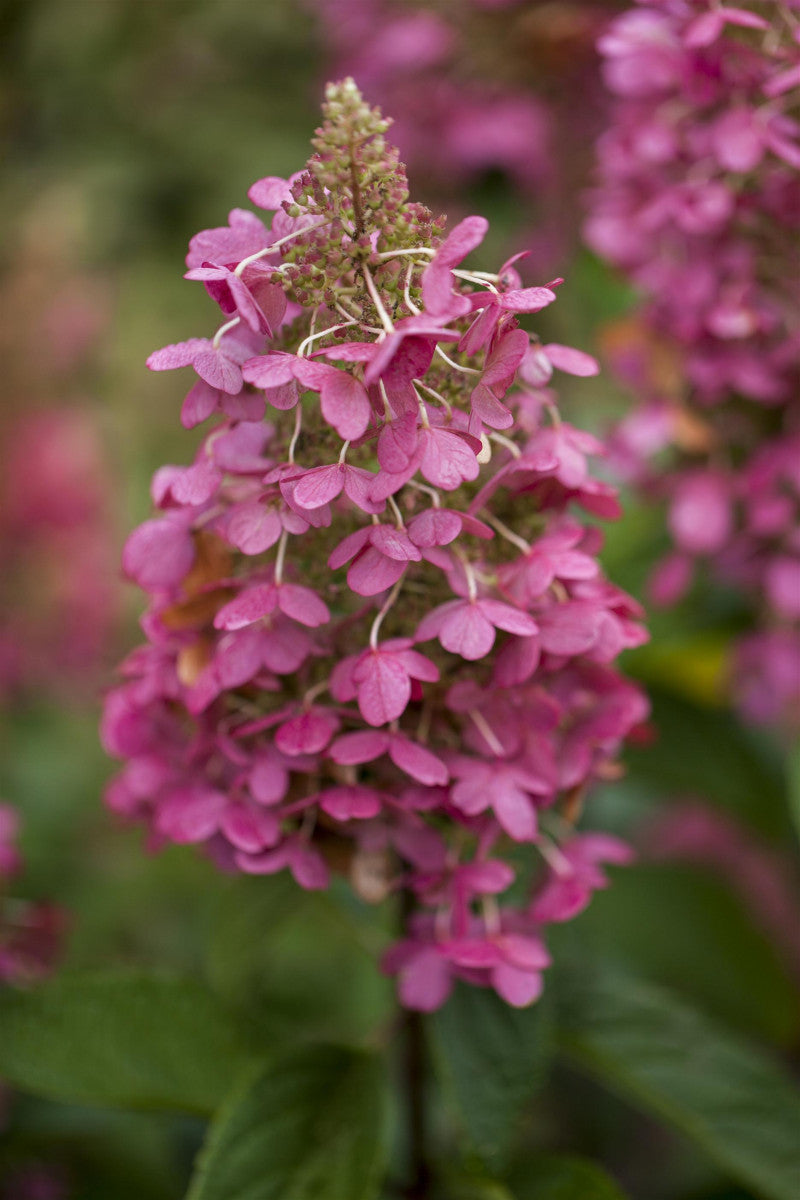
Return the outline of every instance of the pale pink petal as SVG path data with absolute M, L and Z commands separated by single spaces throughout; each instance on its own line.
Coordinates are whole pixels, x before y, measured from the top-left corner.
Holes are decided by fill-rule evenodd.
M 148 357 L 146 364 L 149 369 L 155 371 L 170 370 L 192 365 L 199 354 L 210 351 L 213 343 L 208 339 L 202 338 L 195 338 L 176 344 L 171 344 L 154 352 Z
M 291 203 L 293 199 L 289 181 L 280 177 L 268 176 L 255 182 L 248 190 L 247 194 L 252 203 L 265 210 L 275 211 L 281 208 L 284 201 Z
M 529 796 L 518 787 L 506 776 L 492 794 L 492 805 L 499 824 L 512 839 L 518 842 L 534 842 L 537 835 L 537 825 L 536 814 L 533 803 Z
M 479 601 L 482 612 L 496 627 L 521 637 L 532 636 L 538 632 L 538 626 L 532 617 L 518 609 L 499 601 L 488 599 Z
M 249 358 L 242 366 L 242 374 L 245 381 L 258 387 L 272 388 L 287 384 L 294 378 L 294 371 L 295 355 L 279 352 L 267 355 Z
M 555 368 L 573 375 L 585 377 L 597 375 L 600 369 L 598 362 L 591 356 L 577 349 L 553 343 L 543 345 L 542 350 Z

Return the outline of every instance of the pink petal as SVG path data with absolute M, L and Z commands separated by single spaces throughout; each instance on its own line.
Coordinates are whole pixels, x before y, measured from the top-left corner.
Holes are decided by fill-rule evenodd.
M 476 661 L 489 653 L 495 641 L 495 629 L 483 613 L 478 604 L 464 601 L 448 613 L 442 622 L 439 634 L 439 640 L 444 648 L 463 657 L 469 661 Z
M 327 789 L 319 794 L 319 803 L 322 810 L 335 819 L 341 821 L 353 819 L 370 819 L 378 815 L 381 809 L 380 795 L 372 789 L 356 786 L 343 786 Z
M 253 501 L 238 505 L 230 510 L 226 526 L 226 533 L 231 544 L 247 555 L 256 555 L 264 552 L 277 542 L 282 532 L 282 523 L 275 507 L 259 501 Z
M 298 505 L 303 508 L 312 509 L 321 507 L 339 495 L 345 486 L 345 469 L 341 463 L 314 468 L 304 473 L 294 489 L 294 497 Z
M 418 782 L 431 786 L 444 785 L 449 780 L 449 773 L 444 763 L 430 751 L 408 738 L 395 735 L 391 741 L 389 749 L 390 756 L 395 765 Z
M 514 312 L 524 312 L 531 313 L 540 311 L 556 300 L 556 294 L 548 287 L 531 287 L 520 290 L 511 290 L 501 294 L 501 308 Z
M 425 948 L 415 954 L 411 961 L 399 975 L 399 996 L 402 1004 L 409 1009 L 428 1012 L 438 1009 L 446 1000 L 451 990 L 452 982 L 448 965 L 437 950 Z
M 302 754 L 316 754 L 322 751 L 328 744 L 340 725 L 339 719 L 333 714 L 320 709 L 310 709 L 299 714 L 277 728 L 275 735 L 275 745 L 282 752 L 291 756 Z
M 512 839 L 518 842 L 534 842 L 537 835 L 537 826 L 536 813 L 531 798 L 508 779 L 504 779 L 501 785 L 492 794 L 492 805 L 499 824 Z
M 420 468 L 422 475 L 432 484 L 445 490 L 455 490 L 464 482 L 476 479 L 481 470 L 474 450 L 459 436 L 446 430 L 430 428 L 421 430 L 419 435 L 423 448 L 423 453 Z
M 220 609 L 215 616 L 214 625 L 216 629 L 236 630 L 252 624 L 273 611 L 278 605 L 278 589 L 272 584 L 254 586 L 243 591 L 234 599 Z
M 600 368 L 598 362 L 591 356 L 574 348 L 551 343 L 543 346 L 542 349 L 547 357 L 554 367 L 573 375 L 584 377 L 598 375 Z
M 594 644 L 598 634 L 598 611 L 591 605 L 578 602 L 562 602 L 554 605 L 540 613 L 538 617 L 541 645 L 544 650 L 555 655 L 573 655 L 582 654 Z
M 510 428 L 514 423 L 514 419 L 510 410 L 500 402 L 485 383 L 479 382 L 472 392 L 470 397 L 472 411 L 478 416 L 483 423 L 494 429 L 503 429 Z
M 330 613 L 326 605 L 316 593 L 310 589 L 298 585 L 282 584 L 278 590 L 278 604 L 281 610 L 288 616 L 302 624 L 309 627 L 317 627 L 326 623 L 330 620 Z
M 393 656 L 372 650 L 357 666 L 354 677 L 358 686 L 358 706 L 365 720 L 371 725 L 377 727 L 400 717 L 405 710 L 411 695 L 411 686 L 408 674 Z
M 293 199 L 289 182 L 281 177 L 268 176 L 252 184 L 247 194 L 252 203 L 263 209 L 275 211 L 281 208 L 284 201 L 291 203 Z
M 329 557 L 328 564 L 331 569 L 338 569 L 355 556 L 369 542 L 371 530 L 369 526 L 355 531 L 343 539 L 335 548 Z
M 195 338 L 176 344 L 171 344 L 151 354 L 145 362 L 149 370 L 158 371 L 181 368 L 193 364 L 198 355 L 212 349 L 212 343 L 209 339 Z
M 403 574 L 406 568 L 406 563 L 388 558 L 371 546 L 366 551 L 359 555 L 349 569 L 347 575 L 348 584 L 353 591 L 362 596 L 370 596 L 377 595 L 393 585 Z
M 147 591 L 177 586 L 186 576 L 194 563 L 195 547 L 190 531 L 185 525 L 162 519 L 153 519 L 145 522 L 130 535 L 125 544 L 122 560 L 125 573 Z
M 218 389 L 213 388 L 202 380 L 198 380 L 185 397 L 181 411 L 181 422 L 184 428 L 190 429 L 203 422 L 219 408 L 220 393 Z
M 175 501 L 180 504 L 192 506 L 204 504 L 216 493 L 222 481 L 222 475 L 210 460 L 207 459 L 181 471 L 175 478 L 171 486 L 171 493 Z
M 266 848 L 274 846 L 280 838 L 280 827 L 277 817 L 273 813 L 255 809 L 243 803 L 235 803 L 227 807 L 220 822 L 220 830 L 236 849 L 249 853 L 257 853 Z
M 222 793 L 204 786 L 189 786 L 174 792 L 158 810 L 155 823 L 157 831 L 177 843 L 186 844 L 204 841 L 215 833 L 219 825 L 220 818 L 227 804 L 227 797 Z
M 295 355 L 277 352 L 267 355 L 249 358 L 242 366 L 242 374 L 245 381 L 258 387 L 271 388 L 287 384 L 294 378 L 294 371 Z
M 330 748 L 329 755 L 335 762 L 345 765 L 355 765 L 374 760 L 386 751 L 390 742 L 390 736 L 384 732 L 380 732 L 376 730 L 365 730 L 343 735 L 336 740 Z
M 493 968 L 491 974 L 492 985 L 500 996 L 510 1005 L 520 1008 L 526 1007 L 539 998 L 543 990 L 543 980 L 540 973 L 521 970 L 504 963 Z
M 341 438 L 348 440 L 355 440 L 362 436 L 368 427 L 371 409 L 366 390 L 359 380 L 344 371 L 334 371 L 333 375 L 323 384 L 321 392 L 321 404 L 322 414 L 326 421 L 332 425 Z
M 443 546 L 452 542 L 461 531 L 463 522 L 460 514 L 447 510 L 433 508 L 414 517 L 408 526 L 408 534 L 414 544 L 421 547 Z
M 488 599 L 479 602 L 482 612 L 496 627 L 522 637 L 535 635 L 538 631 L 538 626 L 532 617 L 518 609 L 499 601 Z
M 286 768 L 273 757 L 264 756 L 258 759 L 249 776 L 249 789 L 252 796 L 257 802 L 268 806 L 281 802 L 286 794 L 289 783 L 289 774 Z

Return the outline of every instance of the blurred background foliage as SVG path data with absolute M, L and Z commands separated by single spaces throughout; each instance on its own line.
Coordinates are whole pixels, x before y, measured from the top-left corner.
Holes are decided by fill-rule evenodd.
M 4 292 L 2 412 L 4 462 L 15 456 L 14 422 L 28 412 L 68 406 L 87 416 L 98 439 L 106 482 L 102 513 L 116 561 L 126 531 L 148 515 L 148 478 L 164 461 L 188 462 L 199 436 L 182 431 L 178 419 L 184 380 L 146 374 L 143 361 L 152 349 L 211 328 L 206 295 L 182 281 L 184 247 L 195 230 L 221 224 L 255 178 L 297 170 L 305 160 L 325 72 L 325 45 L 313 13 L 287 0 L 5 0 L 0 5 L 0 114 L 5 166 L 0 192 Z M 587 964 L 601 957 L 690 999 L 714 1019 L 795 1061 L 800 1043 L 797 832 L 792 825 L 785 749 L 774 736 L 744 729 L 724 705 L 727 636 L 744 620 L 735 596 L 709 592 L 652 619 L 653 643 L 628 655 L 627 668 L 650 686 L 654 707 L 652 737 L 629 754 L 627 775 L 592 800 L 588 824 L 618 831 L 638 845 L 640 856 L 563 936 L 563 952 Z M 54 901 L 70 912 L 65 967 L 160 966 L 204 976 L 239 1015 L 280 1041 L 291 1033 L 355 1039 L 392 1018 L 391 988 L 373 965 L 392 914 L 362 911 L 347 894 L 303 895 L 283 880 L 226 879 L 186 848 L 145 856 L 139 831 L 122 831 L 101 807 L 102 783 L 109 769 L 96 740 L 97 699 L 114 663 L 134 641 L 138 599 L 113 566 L 108 638 L 87 676 L 14 688 L 0 704 L 0 798 L 22 810 L 25 875 L 15 884 L 21 895 Z M 14 1183 L 43 1163 L 50 1172 L 49 1197 L 178 1200 L 204 1127 L 200 1118 L 119 1113 L 7 1092 L 0 1109 L 0 1198 L 23 1196 Z M 524 1134 L 530 1143 L 596 1157 L 642 1200 L 746 1200 L 752 1193 L 734 1186 L 689 1145 L 564 1065 L 527 1114 Z M 631 307 L 631 294 L 585 251 L 559 269 L 568 280 L 545 333 L 602 355 L 602 331 Z M 628 504 L 625 517 L 607 536 L 606 567 L 612 579 L 641 597 L 645 578 L 666 543 L 658 513 Z M 567 416 L 597 429 L 628 403 L 608 373 L 565 394 Z M 509 182 L 494 176 L 461 201 L 500 223 L 494 249 L 505 248 L 517 216 Z M 76 321 L 85 351 L 65 360 L 57 348 Z M 38 604 L 39 577 L 26 576 L 15 604 Z M 684 817 L 697 836 L 675 837 Z M 422 199 L 429 195 L 425 178 L 411 178 Z

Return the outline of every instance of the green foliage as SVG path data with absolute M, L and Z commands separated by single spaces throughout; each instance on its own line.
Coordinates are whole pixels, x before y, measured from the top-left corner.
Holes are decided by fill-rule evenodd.
M 798 740 L 792 748 L 787 760 L 787 766 L 790 814 L 796 828 L 798 837 L 800 837 L 800 740 Z
M 611 888 L 597 894 L 574 928 L 586 955 L 613 960 L 656 982 L 670 986 L 732 1025 L 780 1044 L 790 1044 L 797 1034 L 800 1017 L 796 987 L 779 960 L 777 954 L 740 900 L 721 879 L 685 863 L 637 863 L 615 873 Z
M 188 1200 L 371 1200 L 378 1195 L 384 1152 L 383 1082 L 379 1060 L 370 1054 L 341 1047 L 312 1045 L 263 1069 L 248 1072 L 228 1100 L 212 1126 L 188 1195 Z
M 547 1004 L 540 1001 L 530 1009 L 518 1010 L 509 1006 L 491 990 L 459 985 L 444 1008 L 435 1016 L 433 1024 L 438 1061 L 446 1089 L 452 1098 L 464 1131 L 482 1159 L 496 1168 L 507 1160 L 524 1113 L 530 1102 L 544 1085 L 553 1049 L 552 1028 Z
M 602 1168 L 587 1160 L 578 1157 L 548 1154 L 536 1156 L 514 1170 L 508 1181 L 515 1200 L 624 1200 L 623 1194 L 616 1183 Z
M 122 971 L 65 976 L 31 992 L 6 990 L 0 993 L 0 1076 L 13 1085 L 50 1098 L 81 1103 L 136 1108 L 163 1108 L 202 1113 L 213 1112 L 246 1059 L 244 1046 L 223 1008 L 208 991 L 194 981 L 158 974 Z
M 564 1051 L 580 1065 L 639 1106 L 683 1131 L 729 1174 L 769 1200 L 796 1200 L 800 1183 L 800 1092 L 776 1064 L 745 1042 L 738 1040 L 666 991 L 615 974 L 592 976 L 584 972 L 570 979 L 562 1014 L 561 1041 Z

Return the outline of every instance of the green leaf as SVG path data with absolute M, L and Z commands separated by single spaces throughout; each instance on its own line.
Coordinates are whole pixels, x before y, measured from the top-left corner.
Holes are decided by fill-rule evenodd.
M 495 1167 L 506 1161 L 526 1107 L 543 1085 L 552 1053 L 552 1030 L 546 1005 L 540 1001 L 532 1008 L 521 1010 L 510 1007 L 492 991 L 459 984 L 445 1007 L 434 1017 L 435 1047 L 445 1084 L 453 1100 L 466 1133 L 483 1160 Z
M 665 990 L 612 974 L 598 976 L 585 972 L 573 978 L 566 989 L 560 1041 L 571 1058 L 622 1095 L 682 1130 L 731 1176 L 771 1200 L 796 1200 L 800 1190 L 800 1092 L 778 1065 L 745 1042 L 729 1034 Z
M 228 1016 L 208 990 L 193 980 L 132 971 L 65 976 L 29 992 L 7 990 L 0 992 L 0 1076 L 21 1089 L 55 1099 L 104 1106 L 139 1108 L 169 1108 L 206 1114 L 214 1110 L 245 1061 L 245 1051 Z
M 624 1200 L 624 1195 L 616 1183 L 601 1167 L 590 1161 L 578 1157 L 548 1154 L 537 1156 L 530 1161 L 517 1166 L 508 1179 L 515 1200 Z
M 383 1078 L 376 1056 L 342 1047 L 311 1045 L 273 1065 L 247 1073 L 224 1106 L 212 1126 L 186 1200 L 372 1200 L 378 1194 L 384 1157 Z
M 798 1032 L 797 989 L 774 948 L 738 895 L 734 894 L 722 879 L 687 864 L 637 863 L 615 873 L 613 886 L 597 894 L 588 909 L 576 920 L 573 931 L 581 937 L 587 954 L 612 959 L 636 974 L 676 990 L 713 1015 L 749 1034 L 791 1046 Z

